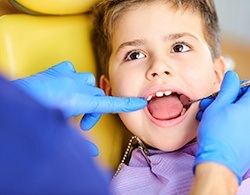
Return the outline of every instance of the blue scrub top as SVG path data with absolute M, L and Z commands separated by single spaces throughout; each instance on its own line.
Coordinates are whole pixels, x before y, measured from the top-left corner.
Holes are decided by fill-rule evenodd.
M 88 146 L 80 133 L 67 123 L 67 122 L 60 110 L 45 107 L 17 88 L 0 75 L 0 193 L 3 194 L 108 194 L 107 178 L 94 163 L 91 158 L 88 151 Z

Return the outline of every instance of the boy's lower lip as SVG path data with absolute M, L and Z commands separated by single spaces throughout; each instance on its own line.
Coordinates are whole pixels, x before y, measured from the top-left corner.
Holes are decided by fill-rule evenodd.
M 167 120 L 160 120 L 153 117 L 148 110 L 147 108 L 148 107 L 144 108 L 144 110 L 146 113 L 146 114 L 152 122 L 156 125 L 160 127 L 172 127 L 177 125 L 184 121 L 186 117 L 189 110 L 189 109 L 187 110 L 185 114 L 173 119 Z

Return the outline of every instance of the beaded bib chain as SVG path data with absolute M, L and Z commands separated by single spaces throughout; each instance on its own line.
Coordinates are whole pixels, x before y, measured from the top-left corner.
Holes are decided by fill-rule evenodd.
M 126 164 L 126 160 L 127 161 L 129 160 L 126 158 L 130 157 L 133 150 L 133 149 L 138 148 L 140 149 L 148 164 L 150 164 L 150 161 L 148 157 L 149 157 L 149 152 L 143 142 L 136 136 L 132 136 L 129 141 L 128 144 L 127 148 L 126 149 L 122 159 L 113 177 L 116 177 L 119 172 L 120 172 L 121 168 L 124 163 Z M 135 145 L 134 142 L 134 141 L 136 141 Z

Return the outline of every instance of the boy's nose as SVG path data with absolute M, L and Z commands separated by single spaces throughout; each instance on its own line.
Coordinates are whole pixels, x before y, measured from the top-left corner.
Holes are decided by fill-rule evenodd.
M 146 76 L 148 80 L 154 79 L 157 78 L 164 78 L 166 76 L 174 76 L 174 69 L 170 66 L 162 62 L 157 62 L 159 63 L 153 63 L 149 68 L 147 71 Z
M 160 76 L 159 73 L 154 72 L 150 74 L 152 75 L 152 77 Z M 171 74 L 167 71 L 164 71 L 160 74 L 164 74 L 168 75 Z

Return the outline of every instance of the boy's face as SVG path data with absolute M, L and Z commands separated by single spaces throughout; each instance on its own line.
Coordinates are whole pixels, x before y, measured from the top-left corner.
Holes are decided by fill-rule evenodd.
M 194 13 L 189 11 L 184 12 L 180 10 L 176 11 L 171 10 L 166 3 L 155 2 L 150 4 L 143 4 L 124 13 L 117 21 L 113 35 L 112 44 L 112 52 L 109 65 L 109 80 L 101 78 L 101 86 L 108 95 L 130 97 L 128 96 L 143 97 L 150 100 L 147 107 L 136 112 L 119 114 L 121 119 L 130 131 L 142 139 L 146 144 L 159 149 L 167 151 L 172 151 L 180 148 L 196 137 L 198 122 L 196 118 L 199 103 L 194 103 L 186 112 L 183 108 L 177 94 L 183 94 L 192 99 L 204 97 L 218 90 L 224 73 L 224 62 L 221 57 L 213 61 L 202 31 L 202 24 L 198 13 Z

